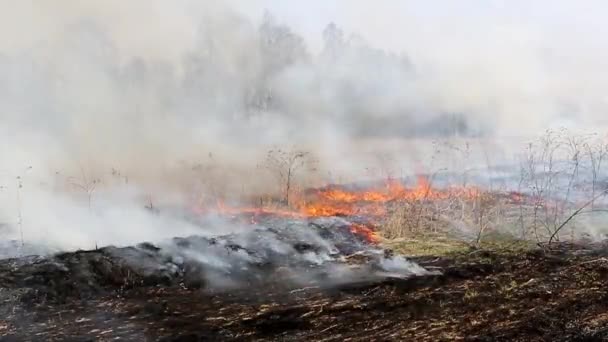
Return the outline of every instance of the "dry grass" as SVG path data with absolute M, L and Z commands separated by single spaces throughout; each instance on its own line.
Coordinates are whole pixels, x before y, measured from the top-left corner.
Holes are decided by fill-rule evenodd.
M 465 242 L 437 233 L 439 234 L 412 234 L 408 237 L 404 237 L 393 239 L 383 239 L 382 243 L 384 247 L 388 248 L 400 254 L 411 256 L 418 256 L 431 255 L 438 256 L 449 255 L 471 250 L 470 249 L 470 245 Z
M 414 201 L 394 203 L 389 214 L 379 229 L 381 235 L 389 241 L 389 245 L 397 245 L 406 252 L 416 255 L 437 252 L 441 254 L 446 251 L 457 249 L 476 247 L 484 247 L 504 249 L 512 249 L 508 244 L 512 244 L 518 248 L 522 245 L 530 245 L 534 237 L 526 233 L 522 227 L 529 226 L 527 212 L 521 209 L 530 207 L 527 203 L 515 203 L 507 192 L 497 192 L 481 191 L 469 197 L 456 196 L 439 199 L 426 199 Z M 523 243 L 520 239 L 526 239 L 530 241 Z M 407 243 L 408 247 L 400 246 Z
M 449 227 L 449 222 L 440 216 L 433 203 L 420 201 L 403 201 L 396 206 L 381 227 L 382 235 L 390 239 L 407 237 L 419 233 L 434 233 L 442 231 Z
M 516 254 L 528 251 L 536 246 L 533 242 L 524 240 L 515 239 L 511 237 L 498 234 L 494 234 L 488 235 L 482 243 L 478 244 L 469 243 L 455 237 L 451 237 L 442 233 L 433 233 L 429 234 L 413 234 L 407 237 L 392 239 L 382 239 L 382 243 L 383 247 L 393 250 L 397 253 L 409 256 L 448 256 L 453 257 L 469 255 L 478 251 L 487 250 L 500 254 Z

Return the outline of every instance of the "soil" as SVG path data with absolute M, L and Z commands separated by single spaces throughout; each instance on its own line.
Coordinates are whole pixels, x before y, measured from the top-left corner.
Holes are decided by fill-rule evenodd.
M 263 282 L 248 287 L 214 292 L 199 286 L 188 286 L 183 280 L 134 278 L 128 285 L 122 280 L 128 270 L 104 261 L 103 255 L 96 257 L 98 268 L 88 270 L 90 278 L 72 279 L 59 267 L 48 272 L 29 266 L 37 261 L 14 260 L 0 265 L 0 334 L 2 341 L 42 341 L 63 340 L 86 341 L 122 340 L 145 341 L 265 341 L 347 341 L 392 340 L 430 341 L 453 340 L 490 341 L 504 340 L 523 341 L 581 341 L 608 340 L 608 250 L 602 245 L 561 245 L 550 249 L 514 253 L 476 250 L 449 257 L 421 257 L 415 261 L 429 269 L 441 270 L 441 274 L 420 276 L 407 279 L 390 278 L 362 280 L 331 287 L 303 286 L 298 287 L 282 282 L 276 272 Z

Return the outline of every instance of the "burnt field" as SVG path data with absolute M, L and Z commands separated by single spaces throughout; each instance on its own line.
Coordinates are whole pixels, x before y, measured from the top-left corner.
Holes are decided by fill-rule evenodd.
M 201 227 L 201 234 L 125 247 L 106 247 L 86 250 L 29 256 L 35 249 L 25 249 L 22 256 L 0 259 L 0 336 L 7 341 L 70 340 L 85 341 L 112 340 L 155 341 L 305 340 L 324 341 L 400 340 L 424 341 L 451 340 L 538 340 L 563 341 L 608 339 L 608 296 L 604 290 L 608 275 L 608 250 L 604 243 L 555 240 L 520 239 L 492 227 L 497 221 L 489 213 L 511 225 L 507 217 L 522 218 L 521 213 L 538 207 L 533 197 L 513 193 L 483 192 L 474 188 L 433 189 L 425 182 L 414 188 L 389 187 L 385 193 L 332 187 L 316 191 L 317 200 L 304 202 L 298 209 L 274 207 L 232 207 L 222 204 L 214 217 L 196 211 L 191 221 Z M 237 229 L 230 233 L 203 235 L 210 222 Z M 457 215 L 477 228 L 467 231 L 454 224 Z
M 161 340 L 165 341 L 278 340 L 360 341 L 367 340 L 547 340 L 556 341 L 608 339 L 608 297 L 605 286 L 608 275 L 608 257 L 605 246 L 597 244 L 553 244 L 551 249 L 514 250 L 510 249 L 467 249 L 445 256 L 423 256 L 413 260 L 427 270 L 410 273 L 388 272 L 377 266 L 394 257 L 387 250 L 380 254 L 358 249 L 346 254 L 341 251 L 328 263 L 349 268 L 348 281 L 329 281 L 337 268 L 313 266 L 291 255 L 288 261 L 271 257 L 251 263 L 249 272 L 231 286 L 220 287 L 205 282 L 201 265 L 190 261 L 168 262 L 157 247 L 147 244 L 125 249 L 109 248 L 60 254 L 50 258 L 7 259 L 0 262 L 1 305 L 0 334 L 6 341 L 43 340 Z M 233 253 L 250 248 L 215 240 L 217 244 Z M 293 275 L 307 272 L 311 276 L 294 280 Z M 300 254 L 316 246 L 298 246 Z M 129 256 L 137 256 L 138 264 L 129 263 Z

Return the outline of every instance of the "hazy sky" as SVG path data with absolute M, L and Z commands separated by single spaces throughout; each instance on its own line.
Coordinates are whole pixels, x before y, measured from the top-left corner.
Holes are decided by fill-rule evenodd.
M 495 30 L 510 29 L 525 31 L 530 34 L 544 35 L 549 40 L 583 44 L 592 44 L 607 41 L 604 35 L 608 28 L 604 16 L 608 7 L 608 3 L 601 1 L 527 1 L 515 0 L 511 1 L 499 0 L 477 1 L 434 1 L 385 0 L 372 2 L 363 0 L 314 0 L 302 2 L 275 0 L 264 0 L 242 1 L 231 0 L 232 7 L 257 19 L 263 9 L 268 9 L 281 20 L 288 23 L 296 30 L 312 39 L 318 39 L 322 28 L 329 22 L 334 22 L 350 31 L 356 31 L 377 45 L 385 48 L 406 49 L 430 38 L 435 34 L 458 37 L 470 35 L 470 38 L 482 36 L 491 36 Z

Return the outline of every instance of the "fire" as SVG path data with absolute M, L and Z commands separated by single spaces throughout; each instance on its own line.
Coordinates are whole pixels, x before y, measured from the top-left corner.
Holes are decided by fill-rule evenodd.
M 302 203 L 298 207 L 303 215 L 308 216 L 381 216 L 386 214 L 386 204 L 395 201 L 411 201 L 447 199 L 453 196 L 469 198 L 472 198 L 480 192 L 473 188 L 452 188 L 441 190 L 433 190 L 429 181 L 424 177 L 419 177 L 417 185 L 412 188 L 406 188 L 400 181 L 389 179 L 385 185 L 385 189 L 376 189 L 359 191 L 355 190 L 346 190 L 335 186 L 317 190 L 315 200 L 308 203 Z
M 373 243 L 377 243 L 379 242 L 379 238 L 373 230 L 369 227 L 364 225 L 358 224 L 351 224 L 350 229 L 352 233 L 362 237 L 367 241 Z
M 288 207 L 253 207 L 231 206 L 218 199 L 214 211 L 221 215 L 244 217 L 249 217 L 251 223 L 256 225 L 260 216 L 278 216 L 296 218 L 304 218 L 338 216 L 352 217 L 357 216 L 379 221 L 387 214 L 387 207 L 391 202 L 408 201 L 422 201 L 439 200 L 457 197 L 468 199 L 472 199 L 480 193 L 478 189 L 470 187 L 454 187 L 443 189 L 433 189 L 428 179 L 424 177 L 419 177 L 416 186 L 409 188 L 405 187 L 400 181 L 388 178 L 383 187 L 361 190 L 356 190 L 338 186 L 331 186 L 315 190 L 306 196 L 302 196 Z M 374 232 L 373 227 L 354 223 L 350 228 L 352 232 L 371 242 L 377 242 L 378 239 Z M 200 213 L 207 211 L 199 208 L 195 212 Z

